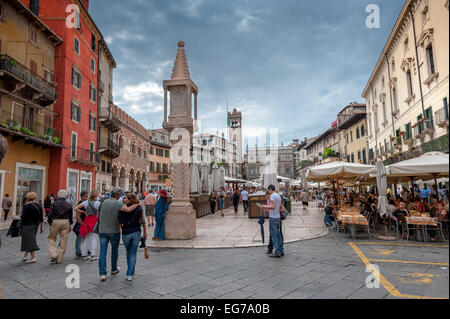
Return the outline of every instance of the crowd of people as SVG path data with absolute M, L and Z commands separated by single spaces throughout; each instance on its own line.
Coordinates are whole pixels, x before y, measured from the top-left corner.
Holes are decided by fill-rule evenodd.
M 111 275 L 119 274 L 118 259 L 118 250 L 121 239 L 126 251 L 127 268 L 126 277 L 129 281 L 133 280 L 139 245 L 146 250 L 146 257 L 148 253 L 145 241 L 148 237 L 146 224 L 155 226 L 153 240 L 164 240 L 164 221 L 168 205 L 169 196 L 166 190 L 162 189 L 158 192 L 152 191 L 145 192 L 145 196 L 138 196 L 132 192 L 123 193 L 120 188 L 113 188 L 111 192 L 100 195 L 96 189 L 89 192 L 82 191 L 78 203 L 74 204 L 68 191 L 60 190 L 56 197 L 52 194 L 46 197 L 43 204 L 37 200 L 37 194 L 33 192 L 26 193 L 24 206 L 20 214 L 20 222 L 11 224 L 9 234 L 21 234 L 21 250 L 24 254 L 23 262 L 27 264 L 36 263 L 36 252 L 40 250 L 37 241 L 37 232 L 43 233 L 45 221 L 49 224 L 48 245 L 50 264 L 61 264 L 66 253 L 69 234 L 73 231 L 76 236 L 75 245 L 75 258 L 87 261 L 98 261 L 100 279 L 104 282 L 107 278 L 107 255 L 109 243 L 111 246 Z M 11 204 L 8 195 L 6 193 L 2 207 L 7 219 Z M 144 201 L 145 213 L 142 207 L 140 200 Z M 100 242 L 99 255 L 97 255 L 97 247 Z
M 435 185 L 427 187 L 422 186 L 420 189 L 416 184 L 413 189 L 402 188 L 402 190 L 397 190 L 395 196 L 391 189 L 387 189 L 386 193 L 387 201 L 386 214 L 382 213 L 378 204 L 379 195 L 374 188 L 367 192 L 356 193 L 355 191 L 348 191 L 345 189 L 339 194 L 343 205 L 357 209 L 364 215 L 369 217 L 369 221 L 374 225 L 381 224 L 389 225 L 398 229 L 401 239 L 407 239 L 408 235 L 405 230 L 406 217 L 417 215 L 425 215 L 431 217 L 437 222 L 442 224 L 444 229 L 448 229 L 448 222 L 449 202 L 448 191 L 446 187 L 439 188 Z M 336 226 L 335 218 L 337 211 L 337 194 L 332 191 L 324 189 L 319 190 L 315 189 L 296 191 L 294 196 L 297 201 L 301 201 L 305 210 L 308 206 L 308 201 L 314 201 L 319 209 L 323 208 L 325 212 L 324 221 L 325 225 L 332 227 Z M 436 241 L 436 230 L 430 229 L 427 231 L 431 241 Z

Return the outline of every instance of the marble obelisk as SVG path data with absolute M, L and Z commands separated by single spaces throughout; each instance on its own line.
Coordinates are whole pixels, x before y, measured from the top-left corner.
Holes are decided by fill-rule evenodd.
M 192 102 L 194 99 L 194 119 L 197 120 L 197 100 L 198 88 L 190 78 L 190 76 L 185 54 L 183 41 L 179 41 L 177 54 L 170 80 L 163 81 L 164 95 L 164 114 L 163 127 L 170 133 L 172 168 L 172 185 L 173 195 L 172 202 L 169 206 L 165 221 L 165 235 L 166 239 L 178 239 L 182 240 L 195 238 L 196 234 L 196 213 L 190 201 L 190 171 L 189 164 L 191 160 L 190 151 L 193 138 L 194 123 L 192 115 Z M 167 104 L 168 96 L 167 92 L 170 92 L 170 113 L 168 117 Z

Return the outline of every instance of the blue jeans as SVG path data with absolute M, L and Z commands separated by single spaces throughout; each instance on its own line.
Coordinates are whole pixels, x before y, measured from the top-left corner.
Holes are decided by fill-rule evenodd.
M 140 231 L 129 234 L 122 234 L 122 240 L 124 244 L 126 250 L 127 266 L 128 264 L 127 272 L 126 276 L 133 276 L 135 271 L 135 267 L 137 259 L 137 253 L 139 244 L 141 240 L 141 233 Z
M 269 238 L 268 251 L 272 252 L 273 250 L 273 242 L 271 234 L 269 234 Z M 283 243 L 284 241 L 282 229 L 282 224 L 280 221 L 280 233 L 282 241 Z M 282 252 L 284 252 L 284 247 L 281 249 L 283 249 Z
M 81 246 L 82 238 L 80 234 L 78 233 L 75 243 L 75 247 L 76 255 L 81 255 Z
M 120 241 L 120 233 L 99 233 L 100 242 L 100 246 L 99 267 L 99 275 L 107 275 L 106 266 L 106 259 L 108 247 L 109 242 L 111 242 L 112 249 L 111 250 L 111 271 L 115 271 L 119 268 L 117 267 L 118 253 L 118 249 Z
M 243 204 L 244 212 L 248 212 L 248 200 L 243 200 Z
M 163 218 L 162 221 L 158 223 L 157 221 L 155 225 L 154 237 L 155 237 L 161 240 L 165 240 L 165 221 Z
M 283 251 L 283 240 L 281 236 L 281 219 L 279 218 L 269 218 L 269 222 L 270 234 L 272 241 L 273 246 L 275 249 L 274 255 L 280 255 Z

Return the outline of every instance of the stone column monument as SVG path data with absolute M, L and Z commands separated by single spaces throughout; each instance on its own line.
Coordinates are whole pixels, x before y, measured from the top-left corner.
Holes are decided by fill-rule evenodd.
M 167 239 L 178 239 L 182 240 L 195 238 L 196 234 L 196 213 L 190 201 L 190 171 L 189 164 L 191 160 L 190 151 L 193 139 L 194 123 L 192 116 L 192 103 L 194 99 L 194 120 L 197 121 L 197 100 L 198 88 L 190 78 L 190 76 L 185 54 L 183 41 L 178 41 L 178 51 L 170 80 L 163 81 L 164 95 L 164 114 L 163 127 L 170 133 L 172 168 L 172 182 L 173 198 L 166 215 L 165 226 L 165 235 Z M 170 92 L 170 113 L 167 119 L 167 102 L 168 96 L 167 92 Z

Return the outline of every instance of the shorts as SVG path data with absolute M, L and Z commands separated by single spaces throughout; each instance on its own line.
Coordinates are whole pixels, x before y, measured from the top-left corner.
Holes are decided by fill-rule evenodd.
M 151 216 L 155 216 L 155 207 L 150 205 L 146 205 L 145 208 L 145 214 L 147 217 Z

